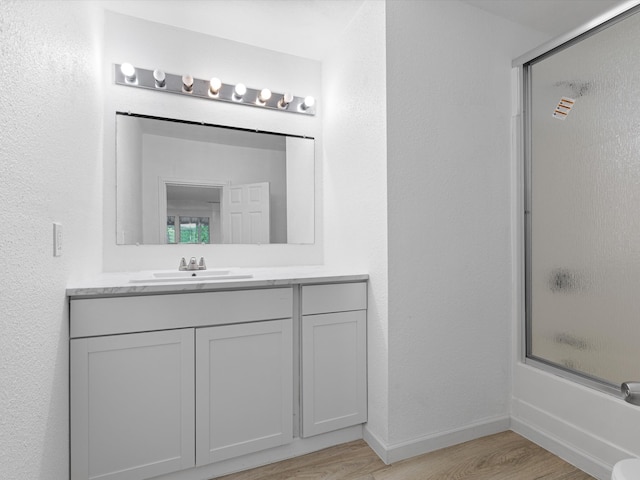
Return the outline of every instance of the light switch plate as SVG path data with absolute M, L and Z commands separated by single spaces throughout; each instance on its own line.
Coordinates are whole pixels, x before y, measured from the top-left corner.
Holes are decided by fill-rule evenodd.
M 62 255 L 62 224 L 54 222 L 53 225 L 53 255 L 57 257 Z

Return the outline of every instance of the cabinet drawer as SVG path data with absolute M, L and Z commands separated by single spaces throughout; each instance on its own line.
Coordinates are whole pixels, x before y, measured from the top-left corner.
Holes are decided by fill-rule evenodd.
M 348 283 L 317 285 L 308 285 L 302 287 L 302 314 L 306 315 L 337 312 L 343 311 L 362 310 L 367 309 L 367 286 L 366 282 L 358 282 L 356 283 Z
M 72 300 L 70 308 L 70 337 L 72 338 L 190 327 L 230 324 L 275 319 L 291 318 L 293 314 L 293 300 L 292 287 L 264 289 L 142 296 L 83 299 Z

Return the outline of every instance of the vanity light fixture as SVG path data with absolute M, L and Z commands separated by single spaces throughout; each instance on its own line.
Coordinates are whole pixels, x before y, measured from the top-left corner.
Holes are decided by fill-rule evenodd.
M 191 75 L 183 75 L 182 78 L 182 87 L 184 92 L 186 93 L 190 93 L 193 91 L 194 79 Z
M 135 83 L 136 81 L 136 71 L 132 64 L 128 63 L 124 63 L 120 66 L 120 70 L 124 78 L 127 83 Z
M 216 77 L 212 77 L 209 83 L 209 91 L 210 95 L 217 96 L 219 93 L 222 86 L 222 83 L 220 79 Z
M 289 105 L 293 100 L 293 98 L 294 98 L 292 94 L 287 92 L 288 93 L 284 93 L 284 94 L 280 100 L 277 105 L 279 109 L 287 109 Z
M 130 63 L 114 64 L 115 84 L 176 94 L 187 95 L 212 101 L 220 101 L 262 108 L 306 115 L 315 115 L 315 99 L 311 97 L 301 97 L 295 96 L 290 93 L 276 93 L 267 88 L 259 89 L 248 88 L 244 83 L 230 84 L 225 84 L 218 77 L 213 77 L 208 80 L 199 79 L 192 76 L 167 73 L 158 69 L 152 70 L 135 67 Z
M 242 100 L 243 96 L 246 94 L 247 90 L 246 86 L 243 83 L 239 83 L 235 85 L 234 90 L 234 98 L 239 101 Z
M 153 71 L 153 75 L 155 83 L 156 88 L 165 88 L 166 84 L 166 76 L 163 70 L 156 69 Z
M 265 105 L 267 101 L 271 98 L 272 94 L 271 90 L 265 88 L 260 91 L 260 92 L 258 96 L 258 104 L 263 105 Z

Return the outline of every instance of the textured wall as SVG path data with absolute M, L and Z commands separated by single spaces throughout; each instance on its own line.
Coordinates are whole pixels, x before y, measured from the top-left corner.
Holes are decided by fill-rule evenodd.
M 327 98 L 324 121 L 324 135 L 326 255 L 326 264 L 362 267 L 370 273 L 368 325 L 369 431 L 382 440 L 387 439 L 388 423 L 388 409 L 387 364 L 388 360 L 387 281 L 386 120 L 384 2 L 366 1 L 340 41 L 340 46 L 323 61 L 323 96 Z
M 101 24 L 100 14 L 92 2 L 31 2 L 3 0 L 0 4 L 0 202 L 2 206 L 0 216 L 4 234 L 0 240 L 2 263 L 0 282 L 0 478 L 10 480 L 68 478 L 68 326 L 65 287 L 68 280 L 99 272 L 101 248 L 101 170 L 102 100 L 97 59 L 100 51 Z M 63 256 L 54 259 L 52 252 L 52 221 L 62 222 L 64 230 Z
M 413 441 L 508 415 L 510 330 L 510 115 L 510 60 L 542 41 L 542 37 L 461 2 L 441 1 L 403 1 L 387 3 L 388 208 L 389 214 L 389 437 L 391 445 Z

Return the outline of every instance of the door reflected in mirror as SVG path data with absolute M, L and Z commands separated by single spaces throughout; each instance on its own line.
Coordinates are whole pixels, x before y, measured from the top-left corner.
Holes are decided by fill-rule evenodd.
M 117 244 L 168 244 L 191 243 L 218 244 L 256 244 L 279 243 L 310 244 L 314 243 L 314 139 L 129 114 L 117 112 L 116 117 L 117 222 Z

